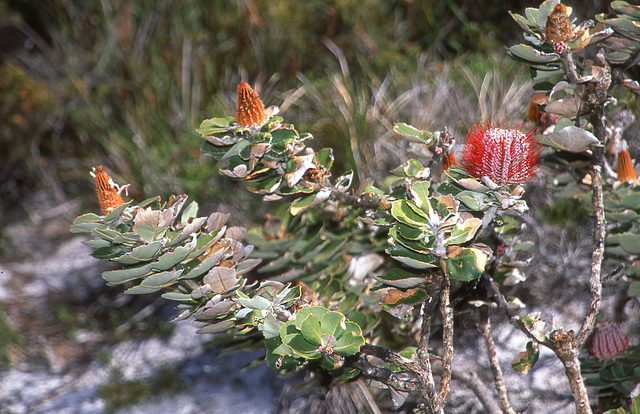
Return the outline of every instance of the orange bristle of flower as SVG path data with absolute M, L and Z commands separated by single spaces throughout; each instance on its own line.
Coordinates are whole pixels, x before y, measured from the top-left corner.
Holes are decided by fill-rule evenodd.
M 540 162 L 540 155 L 541 149 L 535 136 L 535 130 L 522 131 L 521 126 L 514 128 L 508 128 L 496 127 L 491 123 L 477 124 L 468 132 L 463 150 L 462 164 L 468 173 L 479 178 L 487 177 L 497 185 L 506 185 L 521 184 L 533 177 L 536 173 Z
M 443 164 L 442 168 L 444 172 L 445 171 L 451 167 L 455 165 L 460 165 L 455 156 L 452 152 L 447 152 L 443 159 Z
M 258 125 L 262 124 L 266 117 L 263 103 L 255 92 L 247 83 L 243 82 L 238 85 L 237 90 L 237 103 L 236 107 L 237 113 L 236 120 L 240 125 L 248 127 L 254 125 Z
M 96 187 L 96 191 L 102 213 L 106 215 L 124 203 L 124 201 L 115 187 L 111 178 L 107 173 L 103 171 L 102 166 L 94 167 L 92 171 L 95 181 Z
M 620 149 L 617 154 L 617 177 L 618 181 L 625 182 L 631 182 L 636 181 L 637 177 L 636 171 L 633 166 L 632 160 L 628 151 L 626 148 L 626 143 L 623 141 L 621 141 Z

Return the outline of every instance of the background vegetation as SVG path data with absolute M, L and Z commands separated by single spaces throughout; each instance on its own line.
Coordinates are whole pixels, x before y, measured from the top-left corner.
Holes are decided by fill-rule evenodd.
M 199 201 L 223 201 L 227 180 L 210 179 L 213 161 L 199 156 L 199 140 L 194 138 L 194 125 L 215 113 L 232 113 L 236 83 L 248 80 L 268 105 L 278 105 L 289 113 L 294 111 L 300 129 L 311 131 L 321 143 L 336 148 L 338 172 L 346 165 L 363 170 L 374 178 L 401 159 L 406 148 L 397 149 L 388 129 L 399 118 L 422 128 L 467 127 L 470 123 L 496 114 L 509 121 L 519 121 L 521 113 L 497 114 L 486 111 L 501 111 L 503 95 L 487 96 L 487 82 L 499 83 L 507 93 L 515 76 L 520 86 L 527 78 L 519 67 L 505 59 L 503 44 L 513 44 L 520 29 L 505 17 L 506 10 L 516 10 L 536 3 L 532 1 L 488 1 L 452 0 L 439 2 L 411 1 L 309 1 L 295 5 L 261 0 L 168 2 L 143 0 L 86 1 L 0 1 L 0 146 L 0 211 L 4 221 L 25 196 L 46 187 L 52 190 L 59 204 L 71 199 L 95 203 L 87 176 L 90 166 L 104 164 L 118 182 L 131 182 L 136 200 L 151 194 L 189 193 Z M 582 7 L 585 14 L 606 7 L 595 1 Z M 487 103 L 478 110 L 477 101 L 485 99 Z

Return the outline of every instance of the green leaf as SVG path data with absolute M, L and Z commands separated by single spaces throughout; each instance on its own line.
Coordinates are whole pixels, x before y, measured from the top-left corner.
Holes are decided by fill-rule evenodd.
M 527 375 L 533 367 L 537 361 L 539 356 L 539 352 L 538 345 L 532 341 L 529 341 L 526 346 L 526 350 L 518 355 L 512 362 L 512 367 L 515 371 L 524 375 Z
M 554 53 L 547 53 L 541 52 L 537 50 L 530 46 L 523 44 L 518 44 L 508 48 L 509 53 L 513 56 L 528 63 L 548 63 L 561 61 L 558 55 Z
M 399 261 L 404 264 L 413 268 L 420 269 L 436 268 L 439 267 L 431 262 L 436 258 L 431 254 L 423 254 L 410 250 L 399 244 L 395 244 L 386 250 L 389 255 L 394 259 Z
M 153 270 L 161 271 L 169 269 L 173 267 L 184 260 L 195 247 L 195 243 L 189 243 L 189 244 L 175 248 L 172 252 L 167 253 L 159 257 L 157 261 L 152 264 Z
M 152 273 L 151 264 L 148 264 L 144 266 L 104 272 L 102 273 L 102 277 L 111 285 L 118 284 L 144 277 Z
M 344 315 L 339 312 L 329 311 L 322 316 L 321 322 L 321 326 L 323 334 L 327 334 L 332 336 L 338 339 L 343 335 L 346 330 L 345 319 Z
M 137 234 L 144 240 L 148 241 L 152 241 L 161 239 L 166 234 L 167 228 L 148 224 L 145 224 L 134 227 L 133 232 Z
M 479 278 L 485 269 L 487 258 L 485 254 L 479 250 L 474 248 L 458 248 L 454 253 L 449 252 L 449 257 L 445 260 L 447 271 L 449 275 L 452 279 L 463 281 L 471 281 Z
M 158 241 L 148 244 L 142 245 L 135 248 L 129 253 L 113 259 L 112 260 L 121 264 L 128 265 L 139 264 L 150 260 L 159 252 L 163 245 L 163 242 Z
M 294 325 L 297 329 L 300 329 L 302 323 L 309 314 L 313 314 L 318 320 L 321 320 L 325 313 L 330 312 L 326 308 L 318 306 L 310 307 L 300 309 L 296 314 Z
M 110 245 L 106 246 L 97 248 L 92 252 L 92 256 L 98 259 L 102 259 L 102 260 L 115 258 L 131 251 L 131 249 L 126 246 L 122 245 Z
M 283 337 L 281 336 L 283 343 L 287 345 L 293 352 L 295 354 L 303 358 L 308 359 L 315 359 L 320 358 L 322 354 L 320 352 L 317 345 L 312 344 L 305 340 L 301 333 L 290 333 Z
M 213 333 L 223 332 L 223 331 L 227 330 L 235 325 L 234 321 L 228 320 L 223 320 L 223 321 L 206 325 L 201 328 L 197 331 L 198 334 Z
M 256 297 L 249 299 L 244 298 L 240 298 L 236 299 L 243 307 L 260 310 L 265 310 L 270 308 L 271 304 L 269 300 L 265 298 L 260 296 L 256 296 Z
M 199 127 L 202 129 L 209 128 L 220 127 L 225 128 L 229 126 L 236 119 L 233 117 L 224 117 L 220 118 L 214 118 L 206 119 L 202 121 Z
M 163 294 L 162 293 L 161 297 L 168 300 L 180 301 L 191 302 L 192 298 L 191 294 L 186 293 L 174 292 L 167 292 Z
M 399 268 L 393 268 L 388 271 L 385 275 L 374 277 L 379 281 L 387 285 L 400 288 L 410 288 L 419 286 L 427 282 L 427 278 L 424 276 L 416 275 L 414 274 Z
M 426 175 L 425 167 L 418 161 L 414 159 L 409 159 L 408 161 L 391 171 L 390 173 L 397 176 L 404 177 L 410 177 L 412 178 L 421 175 Z
M 411 194 L 416 205 L 418 207 L 424 210 L 422 206 L 429 203 L 429 193 L 430 181 L 416 181 L 411 187 Z
M 590 132 L 575 126 L 568 126 L 558 131 L 555 131 L 544 136 L 546 140 L 550 143 L 550 145 L 562 150 L 573 152 L 582 152 L 590 148 L 591 145 L 599 143 L 599 140 Z
M 308 342 L 317 346 L 322 345 L 322 329 L 319 321 L 313 314 L 309 314 L 302 322 L 300 325 L 300 330 L 303 336 Z
M 333 152 L 333 148 L 324 148 L 316 153 L 317 164 L 320 166 L 324 166 L 329 172 L 331 168 L 334 160 Z
M 85 214 L 78 217 L 74 220 L 70 228 L 70 232 L 75 233 L 90 232 L 96 228 L 104 230 L 108 226 L 102 222 L 102 217 L 92 213 L 88 213 L 90 214 Z
M 182 273 L 182 270 L 174 271 L 176 270 L 170 270 L 172 271 L 167 271 L 153 274 L 147 277 L 141 282 L 140 286 L 145 287 L 157 289 L 167 287 L 177 282 L 179 278 Z
M 399 134 L 409 138 L 413 137 L 417 138 L 421 141 L 423 141 L 426 145 L 430 145 L 432 140 L 439 137 L 439 134 L 435 134 L 427 131 L 420 130 L 412 126 L 405 123 L 399 123 L 394 125 L 394 131 Z
M 623 233 L 618 236 L 618 241 L 623 249 L 630 254 L 636 255 L 640 254 L 640 234 L 631 233 Z
M 360 351 L 361 347 L 364 345 L 365 341 L 362 335 L 358 335 L 353 332 L 349 331 L 341 336 L 337 341 L 333 348 L 334 353 L 342 356 L 346 356 L 353 355 Z
M 407 200 L 396 200 L 392 202 L 391 212 L 392 216 L 401 222 L 413 227 L 426 227 L 428 224 L 428 219 L 425 213 L 421 210 L 413 203 Z

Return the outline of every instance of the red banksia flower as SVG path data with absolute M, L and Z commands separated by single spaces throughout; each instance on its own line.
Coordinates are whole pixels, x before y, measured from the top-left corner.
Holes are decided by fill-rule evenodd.
M 93 167 L 91 174 L 95 179 L 96 191 L 102 213 L 106 215 L 124 203 L 124 201 L 120 195 L 118 187 L 107 173 L 103 171 L 102 166 Z
M 618 147 L 617 158 L 617 180 L 623 182 L 630 182 L 636 181 L 637 175 L 632 162 L 629 152 L 628 152 L 626 143 L 623 139 L 620 143 Z
M 605 360 L 614 359 L 626 351 L 629 346 L 629 340 L 627 336 L 623 331 L 619 323 L 611 321 L 606 321 L 597 323 L 592 334 L 587 341 L 587 349 L 590 355 L 600 360 Z
M 487 177 L 498 185 L 508 185 L 524 183 L 535 175 L 540 161 L 540 147 L 535 136 L 535 130 L 522 131 L 522 126 L 511 128 L 496 127 L 490 123 L 476 123 L 473 128 L 467 134 L 462 156 L 462 164 L 468 173 L 479 178 Z
M 260 125 L 266 117 L 263 103 L 255 92 L 247 83 L 243 82 L 237 86 L 237 103 L 236 107 L 237 113 L 236 120 L 240 125 L 248 127 L 255 124 Z

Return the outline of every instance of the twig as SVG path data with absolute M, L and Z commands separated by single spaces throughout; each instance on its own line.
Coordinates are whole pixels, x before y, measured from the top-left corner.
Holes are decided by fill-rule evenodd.
M 444 414 L 443 406 L 435 389 L 435 383 L 432 368 L 430 361 L 428 349 L 429 338 L 431 329 L 431 322 L 433 311 L 435 307 L 435 296 L 429 296 L 422 304 L 421 310 L 422 322 L 419 344 L 416 354 L 419 366 L 419 370 L 418 375 L 422 386 L 423 398 L 427 412 L 430 413 L 440 413 Z
M 487 353 L 494 379 L 495 386 L 497 390 L 501 409 L 503 413 L 512 414 L 516 414 L 509 401 L 508 394 L 500 364 L 495 348 L 495 343 L 493 337 L 489 314 L 489 310 L 487 306 L 482 306 L 479 311 L 480 315 L 480 319 L 479 323 L 487 349 Z
M 441 406 L 444 406 L 450 387 L 451 374 L 453 354 L 453 331 L 454 327 L 453 318 L 453 310 L 450 304 L 450 288 L 451 282 L 445 270 L 445 274 L 443 278 L 442 287 L 440 294 L 440 310 L 443 320 L 443 344 L 442 373 L 439 397 Z M 446 265 L 441 258 L 441 265 L 443 269 L 446 269 Z

